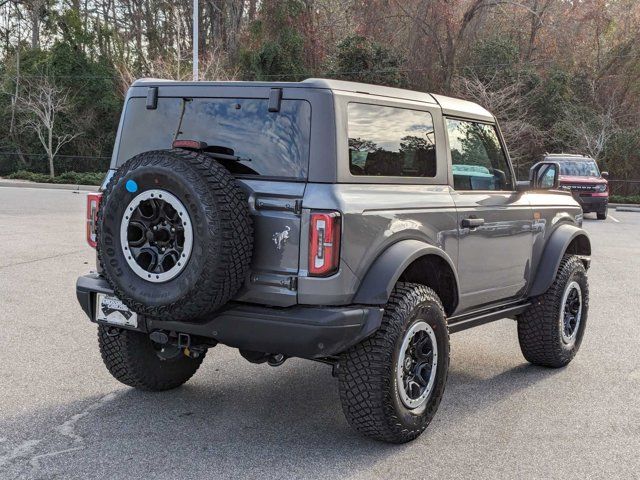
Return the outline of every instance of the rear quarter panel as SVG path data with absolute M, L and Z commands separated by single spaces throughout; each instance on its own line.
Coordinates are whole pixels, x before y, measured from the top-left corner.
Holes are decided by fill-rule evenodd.
M 339 210 L 343 217 L 343 226 L 341 246 L 341 266 L 339 274 L 325 278 L 306 277 L 308 259 L 301 256 L 301 274 L 298 284 L 298 301 L 304 304 L 345 304 L 350 303 L 361 281 L 376 258 L 392 244 L 405 239 L 416 239 L 442 249 L 456 265 L 458 249 L 457 216 L 449 186 L 425 185 L 308 184 L 303 204 L 307 217 L 310 210 L 319 209 Z M 302 243 L 308 242 L 308 229 L 302 229 Z

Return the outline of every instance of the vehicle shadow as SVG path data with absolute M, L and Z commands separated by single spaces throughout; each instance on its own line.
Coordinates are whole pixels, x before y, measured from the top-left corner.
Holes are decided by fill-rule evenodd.
M 388 445 L 363 438 L 350 429 L 342 414 L 336 382 L 327 366 L 299 360 L 291 360 L 277 370 L 264 365 L 248 365 L 239 358 L 225 359 L 222 365 L 216 365 L 216 355 L 211 355 L 201 372 L 190 382 L 177 390 L 160 393 L 147 393 L 124 388 L 107 400 L 87 399 L 66 406 L 67 418 L 81 418 L 65 431 L 61 424 L 43 433 L 40 445 L 32 453 L 15 459 L 9 471 L 21 478 L 86 478 L 90 476 L 117 478 L 304 478 L 309 477 L 346 478 L 363 469 L 371 470 L 388 456 L 401 454 L 407 450 L 427 452 L 433 439 L 462 425 L 472 416 L 479 417 L 494 404 L 547 378 L 555 372 L 521 363 L 493 375 L 490 364 L 513 361 L 501 352 L 485 352 L 477 359 L 460 359 L 459 364 L 452 364 L 446 394 L 439 413 L 427 432 L 415 442 L 401 446 Z M 47 417 L 46 411 L 10 419 L 11 424 L 37 421 Z

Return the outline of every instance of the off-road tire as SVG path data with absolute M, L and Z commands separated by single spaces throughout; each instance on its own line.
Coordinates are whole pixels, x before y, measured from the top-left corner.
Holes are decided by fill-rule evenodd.
M 181 352 L 171 358 L 161 358 L 149 337 L 143 333 L 125 330 L 111 335 L 109 327 L 98 325 L 98 332 L 99 347 L 103 361 L 108 370 L 115 379 L 128 386 L 147 391 L 162 391 L 172 389 L 180 386 L 189 380 L 196 372 L 204 359 L 206 352 L 204 352 L 197 358 L 188 357 Z
M 435 414 L 443 396 L 449 368 L 449 336 L 445 314 L 440 300 L 433 290 L 422 285 L 407 283 L 397 283 L 386 306 L 381 326 L 375 334 L 350 349 L 341 356 L 338 371 L 340 397 L 344 413 L 350 425 L 365 436 L 390 443 L 405 443 L 418 437 L 426 428 Z M 438 348 L 438 360 L 434 387 L 425 405 L 418 412 L 406 408 L 400 399 L 395 370 L 404 334 L 420 319 L 425 321 L 433 328 Z
M 545 293 L 533 299 L 532 305 L 522 314 L 518 316 L 518 335 L 520 347 L 525 358 L 531 363 L 536 365 L 557 368 L 567 365 L 574 357 L 578 351 L 581 344 L 587 322 L 589 296 L 587 274 L 584 264 L 577 256 L 565 255 L 561 261 L 554 282 Z M 580 322 L 574 341 L 569 344 L 565 343 L 562 338 L 563 320 L 560 312 L 564 291 L 572 281 L 577 282 L 580 287 L 582 295 L 582 310 Z
M 146 316 L 168 320 L 193 320 L 204 317 L 227 303 L 238 291 L 247 277 L 253 249 L 253 230 L 247 199 L 234 178 L 226 169 L 212 158 L 200 153 L 175 149 L 145 152 L 130 159 L 118 169 L 105 189 L 97 220 L 97 254 L 104 275 L 118 297 L 133 311 Z M 182 202 L 190 218 L 193 231 L 193 247 L 185 267 L 175 278 L 159 283 L 152 283 L 136 274 L 127 262 L 120 239 L 120 225 L 127 206 L 135 196 L 146 190 L 165 189 Z M 127 184 L 132 179 L 139 190 L 130 193 Z
M 606 209 L 602 212 L 597 212 L 597 219 L 600 220 L 606 220 L 607 218 L 608 210 Z

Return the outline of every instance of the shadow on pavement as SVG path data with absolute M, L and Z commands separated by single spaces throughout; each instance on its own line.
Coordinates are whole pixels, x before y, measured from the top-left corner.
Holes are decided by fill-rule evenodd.
M 67 406 L 59 424 L 51 430 L 42 432 L 41 443 L 29 453 L 9 462 L 8 472 L 21 478 L 54 478 L 100 478 L 107 475 L 113 478 L 196 478 L 299 478 L 309 476 L 327 478 L 346 478 L 363 469 L 372 470 L 378 462 L 411 448 L 426 452 L 431 430 L 452 428 L 472 415 L 476 416 L 494 403 L 549 377 L 554 371 L 525 365 L 518 365 L 494 376 L 484 377 L 469 372 L 468 365 L 452 366 L 446 394 L 435 422 L 417 442 L 403 446 L 386 445 L 363 438 L 351 430 L 342 415 L 336 383 L 326 366 L 293 360 L 276 370 L 263 365 L 245 367 L 241 360 L 227 361 L 226 369 L 216 367 L 214 358 L 208 358 L 204 369 L 190 382 L 177 390 L 161 393 L 147 393 L 129 389 L 120 390 L 109 401 L 87 398 Z M 8 420 L 13 424 L 37 421 L 48 413 L 37 412 Z M 65 432 L 63 425 L 75 416 L 80 416 Z M 237 375 L 227 369 L 235 366 L 243 368 Z M 485 354 L 479 359 L 483 362 L 490 361 Z M 6 453 L 0 443 L 0 457 Z

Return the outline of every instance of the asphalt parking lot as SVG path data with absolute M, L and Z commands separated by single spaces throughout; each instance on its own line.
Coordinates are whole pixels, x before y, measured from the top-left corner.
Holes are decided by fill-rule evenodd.
M 607 221 L 584 220 L 592 237 L 594 256 L 589 274 L 591 289 L 589 323 L 580 354 L 566 369 L 552 370 L 529 366 L 518 349 L 515 321 L 504 320 L 453 335 L 451 367 L 447 391 L 434 422 L 416 442 L 401 446 L 390 446 L 361 438 L 348 427 L 340 408 L 337 386 L 328 366 L 292 358 L 279 368 L 248 364 L 235 350 L 220 346 L 210 351 L 199 373 L 183 387 L 166 393 L 141 393 L 117 383 L 103 367 L 97 348 L 96 327 L 89 323 L 75 300 L 75 279 L 94 265 L 94 251 L 84 244 L 84 195 L 69 191 L 0 187 L 0 478 L 86 479 L 101 478 L 382 479 L 471 478 L 640 478 L 640 322 L 637 311 L 640 304 L 640 213 L 613 212 Z

